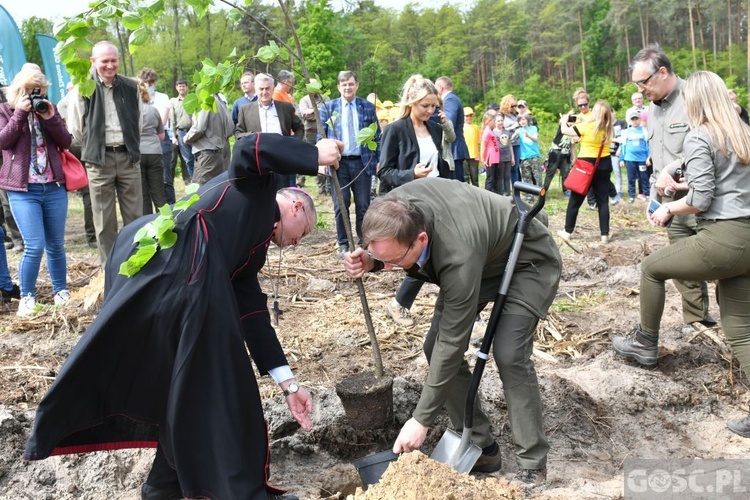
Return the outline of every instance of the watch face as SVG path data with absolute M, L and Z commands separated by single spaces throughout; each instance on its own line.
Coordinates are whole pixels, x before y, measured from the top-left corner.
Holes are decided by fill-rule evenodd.
M 288 394 L 292 394 L 297 393 L 299 389 L 299 385 L 296 383 L 290 383 L 286 390 L 287 395 Z

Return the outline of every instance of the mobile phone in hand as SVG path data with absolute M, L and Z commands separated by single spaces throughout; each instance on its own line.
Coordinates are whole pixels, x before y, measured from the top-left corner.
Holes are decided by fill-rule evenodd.
M 661 203 L 655 200 L 651 199 L 649 203 L 649 205 L 647 209 L 649 215 L 651 215 L 657 210 L 661 207 Z M 665 225 L 666 228 L 670 227 L 673 220 L 674 216 L 673 217 L 669 219 Z

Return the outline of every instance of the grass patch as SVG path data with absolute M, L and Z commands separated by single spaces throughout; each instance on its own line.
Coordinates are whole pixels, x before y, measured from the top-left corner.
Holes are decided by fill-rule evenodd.
M 588 308 L 598 306 L 604 304 L 608 299 L 606 292 L 602 290 L 590 291 L 584 294 L 568 294 L 563 298 L 556 299 L 550 309 L 556 313 L 582 312 Z

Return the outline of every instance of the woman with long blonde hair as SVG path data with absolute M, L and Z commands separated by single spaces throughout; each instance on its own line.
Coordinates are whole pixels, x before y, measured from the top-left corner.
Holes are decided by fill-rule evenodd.
M 71 143 L 71 136 L 55 106 L 45 98 L 49 82 L 36 64 L 26 63 L 14 78 L 6 93 L 8 102 L 0 104 L 0 146 L 3 156 L 3 167 L 0 171 L 0 188 L 7 191 L 11 209 L 24 241 L 24 252 L 19 263 L 20 299 L 17 315 L 25 317 L 37 313 L 36 284 L 42 258 L 46 251 L 48 269 L 52 284 L 53 300 L 56 305 L 65 304 L 70 298 L 66 278 L 66 259 L 64 240 L 68 199 L 59 148 L 68 148 Z
M 612 109 L 606 101 L 598 100 L 591 111 L 591 119 L 574 124 L 568 123 L 568 115 L 561 115 L 559 124 L 561 133 L 568 136 L 580 138 L 580 150 L 577 158 L 596 164 L 599 157 L 598 165 L 593 178 L 590 189 L 594 194 L 598 211 L 601 242 L 606 244 L 609 240 L 610 221 L 609 202 L 609 190 L 612 167 L 610 155 L 610 145 L 613 135 Z M 586 194 L 579 194 L 571 191 L 567 209 L 564 230 L 558 232 L 559 236 L 568 241 L 575 228 L 579 210 L 586 198 Z
M 444 138 L 449 131 L 430 119 L 437 108 L 441 104 L 437 89 L 433 82 L 416 73 L 408 78 L 402 89 L 400 103 L 400 116 L 385 129 L 381 142 L 380 168 L 377 174 L 380 180 L 380 195 L 406 183 L 427 177 L 437 176 L 452 179 L 452 173 L 444 157 L 443 148 Z M 386 306 L 386 312 L 397 325 L 407 327 L 414 325 L 414 319 L 410 316 L 409 311 L 423 283 L 407 276 L 395 296 Z M 441 123 L 448 120 L 442 110 L 439 114 Z
M 654 186 L 662 196 L 666 190 L 681 191 L 683 196 L 662 205 L 648 217 L 654 225 L 664 226 L 676 215 L 696 214 L 697 234 L 675 241 L 645 258 L 641 265 L 640 302 L 640 322 L 628 337 L 613 337 L 613 348 L 617 354 L 647 366 L 657 365 L 658 357 L 658 339 L 665 298 L 665 280 L 670 279 L 704 281 L 715 280 L 722 328 L 744 372 L 750 374 L 750 128 L 744 124 L 733 106 L 724 83 L 715 73 L 701 70 L 688 77 L 683 89 L 685 104 L 692 129 L 684 139 L 684 180 L 676 182 L 665 168 Z M 727 427 L 736 434 L 750 439 L 750 416 L 727 421 Z

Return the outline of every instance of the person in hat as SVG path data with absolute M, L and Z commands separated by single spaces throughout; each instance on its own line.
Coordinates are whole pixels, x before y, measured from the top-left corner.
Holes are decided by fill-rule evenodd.
M 650 186 L 649 179 L 652 173 L 652 167 L 646 164 L 649 154 L 648 134 L 642 123 L 641 113 L 636 109 L 631 108 L 626 114 L 628 128 L 622 132 L 620 150 L 620 167 L 625 167 L 627 173 L 629 201 L 632 204 L 637 197 L 645 201 L 650 195 Z M 636 193 L 636 181 L 639 185 Z
M 480 148 L 481 132 L 478 125 L 473 123 L 474 115 L 474 110 L 470 107 L 464 107 L 465 122 L 463 131 L 469 154 L 466 165 L 467 180 L 470 184 L 478 187 L 478 168 L 480 153 Z

